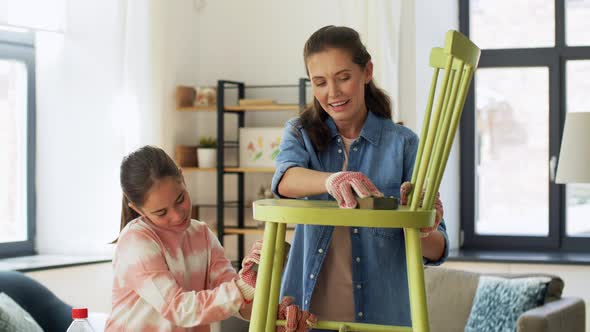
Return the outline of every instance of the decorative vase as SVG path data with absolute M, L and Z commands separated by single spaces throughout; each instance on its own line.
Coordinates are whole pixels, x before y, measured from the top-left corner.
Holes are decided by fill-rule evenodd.
M 215 168 L 217 164 L 217 149 L 215 148 L 198 148 L 197 151 L 198 163 L 200 168 Z

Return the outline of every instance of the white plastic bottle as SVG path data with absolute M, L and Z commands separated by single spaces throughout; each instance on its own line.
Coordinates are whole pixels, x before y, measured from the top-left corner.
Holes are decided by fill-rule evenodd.
M 72 308 L 72 315 L 73 321 L 69 327 L 66 332 L 94 332 L 94 330 L 90 324 L 87 319 L 88 317 L 88 312 L 87 308 Z

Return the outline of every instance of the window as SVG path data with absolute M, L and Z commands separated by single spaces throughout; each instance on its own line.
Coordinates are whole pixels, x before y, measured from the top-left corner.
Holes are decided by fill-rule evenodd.
M 566 112 L 590 112 L 590 100 L 587 96 L 590 86 L 590 40 L 588 36 L 590 9 L 590 0 L 500 0 L 496 1 L 460 0 L 460 30 L 467 35 L 482 49 L 479 67 L 476 73 L 461 121 L 461 211 L 462 245 L 463 249 L 581 251 L 590 251 L 590 184 L 558 185 L 553 180 Z
M 25 31 L 4 29 L 0 28 L 0 153 L 2 160 L 0 164 L 0 236 L 0 257 L 5 257 L 34 254 L 35 206 L 34 180 L 35 168 L 35 68 L 33 41 L 32 34 Z

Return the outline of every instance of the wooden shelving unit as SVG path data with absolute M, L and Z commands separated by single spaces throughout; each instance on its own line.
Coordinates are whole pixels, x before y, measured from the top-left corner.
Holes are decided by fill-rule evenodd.
M 185 172 L 216 172 L 217 170 L 217 168 L 209 168 L 191 167 L 182 167 L 182 170 Z
M 238 246 L 238 263 L 244 257 L 244 235 L 262 235 L 264 229 L 245 225 L 245 212 L 250 208 L 245 205 L 244 183 L 246 174 L 257 173 L 273 174 L 276 169 L 272 167 L 262 168 L 228 167 L 224 160 L 226 149 L 231 149 L 237 153 L 236 147 L 239 147 L 239 141 L 225 141 L 224 137 L 226 114 L 233 114 L 237 119 L 237 129 L 245 127 L 245 113 L 250 112 L 263 112 L 292 111 L 296 113 L 302 109 L 306 101 L 305 95 L 306 79 L 300 79 L 298 85 L 278 86 L 257 86 L 251 88 L 271 88 L 284 87 L 297 88 L 299 104 L 225 105 L 225 95 L 227 89 L 237 89 L 237 99 L 234 103 L 238 104 L 240 99 L 244 99 L 246 86 L 244 82 L 221 80 L 217 81 L 217 105 L 205 107 L 201 106 L 177 108 L 181 112 L 217 112 L 217 135 L 218 139 L 217 156 L 217 168 L 182 167 L 184 172 L 216 172 L 217 192 L 216 202 L 212 204 L 202 204 L 194 203 L 194 205 L 206 208 L 216 208 L 217 226 L 215 232 L 223 246 L 224 236 L 237 236 Z M 237 176 L 237 200 L 229 203 L 225 200 L 224 185 L 226 176 Z M 237 210 L 237 225 L 225 226 L 225 212 L 228 208 Z M 288 234 L 293 234 L 294 229 L 287 229 Z
M 253 168 L 231 167 L 225 167 L 224 169 L 226 173 L 274 173 L 275 169 L 273 168 Z M 218 168 L 210 168 L 188 167 L 182 167 L 184 172 L 216 172 Z
M 214 105 L 210 106 L 199 106 L 183 107 L 179 107 L 178 106 L 177 111 L 184 112 L 217 112 L 217 107 Z
M 268 105 L 247 105 L 243 106 L 239 105 L 235 106 L 225 106 L 225 110 L 234 112 L 255 111 L 273 111 L 271 112 L 280 111 L 288 111 L 290 110 L 295 111 L 299 111 L 299 105 L 295 104 L 272 104 Z
M 274 173 L 275 169 L 276 168 L 251 168 L 231 167 L 225 167 L 224 170 L 228 173 Z

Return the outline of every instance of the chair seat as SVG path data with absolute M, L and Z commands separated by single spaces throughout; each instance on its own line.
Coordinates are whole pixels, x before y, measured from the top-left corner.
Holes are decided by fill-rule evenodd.
M 340 209 L 336 201 L 314 200 L 279 199 L 266 199 L 253 202 L 253 219 L 268 222 L 296 224 L 307 224 L 332 226 L 399 228 L 420 228 L 434 226 L 435 210 L 410 211 L 407 206 L 401 206 L 396 210 Z

